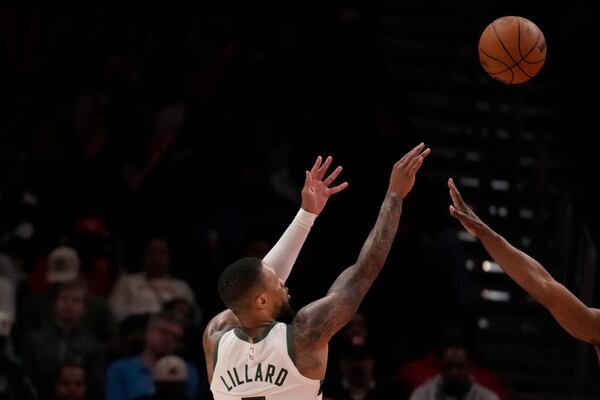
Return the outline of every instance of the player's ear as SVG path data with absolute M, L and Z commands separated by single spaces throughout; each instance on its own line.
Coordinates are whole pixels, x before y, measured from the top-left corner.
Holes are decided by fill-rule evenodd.
M 254 302 L 255 307 L 260 310 L 265 308 L 266 305 L 268 300 L 268 297 L 266 293 L 260 293 L 255 297 Z

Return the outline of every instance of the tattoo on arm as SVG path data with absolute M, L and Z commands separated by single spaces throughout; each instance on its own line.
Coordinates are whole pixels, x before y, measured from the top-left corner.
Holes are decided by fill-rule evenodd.
M 213 369 L 215 360 L 214 361 L 215 348 L 217 345 L 219 339 L 224 333 L 233 328 L 240 325 L 239 320 L 235 314 L 230 310 L 225 310 L 214 317 L 206 326 L 203 336 L 203 346 L 209 382 L 212 378 Z

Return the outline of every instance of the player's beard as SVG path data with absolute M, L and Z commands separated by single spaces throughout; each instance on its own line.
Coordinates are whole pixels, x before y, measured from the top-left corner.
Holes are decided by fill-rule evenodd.
M 291 323 L 296 314 L 295 310 L 291 307 L 288 301 L 285 301 L 282 305 L 282 306 L 276 319 L 278 321 L 287 324 Z

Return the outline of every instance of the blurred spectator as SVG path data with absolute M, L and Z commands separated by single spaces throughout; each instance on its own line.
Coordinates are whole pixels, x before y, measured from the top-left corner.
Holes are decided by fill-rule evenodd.
M 371 334 L 370 329 L 365 313 L 360 309 L 333 339 L 330 345 L 329 367 L 323 386 L 324 399 L 333 400 L 352 400 L 356 399 L 365 400 L 384 398 L 389 388 L 389 377 L 379 361 L 381 356 L 377 351 L 379 350 Z M 389 353 L 383 356 L 388 357 Z
M 81 263 L 79 256 L 76 250 L 67 246 L 60 246 L 50 252 L 48 258 L 48 266 L 46 280 L 48 284 L 67 282 L 75 281 L 78 277 Z
M 0 311 L 0 400 L 38 400 L 37 392 L 25 369 L 23 367 L 19 359 L 15 356 L 10 344 L 10 339 L 12 324 L 11 320 L 6 313 Z
M 113 362 L 108 368 L 106 384 L 106 390 L 107 400 L 136 400 L 144 396 L 152 396 L 156 394 L 156 388 L 153 377 L 153 372 L 159 360 L 164 356 L 173 355 L 178 351 L 185 334 L 185 324 L 178 315 L 168 312 L 161 312 L 151 318 L 145 330 L 144 346 L 142 352 L 134 356 L 122 358 Z M 185 391 L 188 399 L 199 399 L 200 393 L 202 393 L 197 369 L 190 363 L 186 362 L 187 375 L 185 386 Z
M 11 320 L 11 321 L 15 319 L 15 311 L 16 307 L 17 299 L 16 289 L 11 280 L 3 276 L 0 276 L 0 311 L 6 314 Z
M 354 346 L 358 346 L 358 347 L 367 345 L 369 337 L 369 331 L 365 315 L 361 312 L 357 312 L 348 323 L 342 330 L 341 335 L 343 339 L 348 343 Z
M 371 345 L 369 342 L 369 330 L 364 312 L 358 311 L 352 318 L 334 337 L 330 345 L 330 352 L 328 357 L 330 368 L 328 368 L 325 383 L 325 389 L 329 383 L 340 382 L 341 378 L 341 361 L 347 352 L 353 353 L 360 352 L 364 353 L 363 348 Z
M 13 322 L 16 318 L 16 310 L 22 284 L 26 281 L 26 275 L 23 268 L 23 259 L 15 254 L 12 254 L 8 251 L 0 251 L 0 311 L 3 311 L 8 314 Z
M 469 359 L 467 351 L 464 347 L 456 346 L 451 346 L 444 350 L 442 354 L 441 365 L 441 371 L 437 374 L 415 389 L 408 400 L 500 400 L 497 394 L 474 381 L 469 371 Z
M 371 351 L 371 347 L 367 345 L 348 345 L 341 349 L 339 360 L 339 375 L 334 382 L 326 382 L 324 388 L 324 399 L 329 400 L 376 400 L 384 398 L 389 394 L 382 383 L 376 378 L 375 363 L 375 358 Z
M 152 376 L 156 390 L 154 395 L 150 396 L 143 396 L 138 398 L 138 400 L 187 400 L 186 387 L 186 382 L 188 374 L 186 362 L 181 358 L 174 355 L 162 357 L 155 365 Z
M 33 271 L 29 275 L 28 279 L 29 289 L 29 294 L 34 295 L 45 293 L 55 283 L 65 282 L 74 280 L 79 274 L 81 267 L 81 261 L 78 253 L 73 247 L 63 245 L 55 248 L 48 253 L 47 257 L 38 259 Z
M 105 299 L 109 295 L 117 275 L 114 263 L 114 246 L 111 232 L 106 226 L 103 218 L 92 213 L 86 213 L 77 218 L 67 234 L 69 245 L 56 247 L 47 257 L 39 257 L 35 262 L 33 269 L 28 277 L 28 290 L 30 294 L 36 294 L 44 292 L 51 286 L 52 282 L 48 280 L 51 258 L 55 251 L 57 257 L 67 263 L 77 265 L 78 273 L 87 281 L 90 293 Z M 65 281 L 60 276 L 58 280 Z
M 86 310 L 86 287 L 84 282 L 79 280 L 60 284 L 56 293 L 52 323 L 42 329 L 36 330 L 28 333 L 24 341 L 22 353 L 25 366 L 32 377 L 36 386 L 41 393 L 51 393 L 54 375 L 64 362 L 73 361 L 80 363 L 89 371 L 90 383 L 94 388 L 102 388 L 104 379 L 105 356 L 103 347 L 92 332 L 82 324 Z M 94 394 L 101 398 L 101 391 L 95 389 Z
M 120 322 L 128 317 L 141 314 L 153 314 L 159 312 L 165 303 L 176 298 L 184 298 L 196 305 L 194 294 L 188 284 L 184 281 L 169 275 L 171 264 L 171 257 L 169 244 L 163 238 L 154 238 L 148 242 L 143 255 L 143 271 L 138 273 L 126 274 L 119 278 L 110 296 L 109 303 L 113 312 Z
M 408 398 L 415 390 L 418 387 L 441 372 L 443 367 L 443 359 L 445 351 L 450 348 L 454 348 L 471 349 L 473 341 L 461 326 L 454 323 L 455 322 L 446 323 L 442 326 L 440 335 L 437 340 L 432 351 L 421 358 L 409 362 L 400 367 L 395 376 L 395 382 L 398 386 L 397 391 L 401 394 L 403 398 Z M 467 355 L 470 355 L 468 365 L 469 376 L 477 383 L 489 389 L 498 395 L 501 400 L 508 400 L 509 398 L 507 390 L 495 373 L 487 368 L 478 364 L 471 354 L 467 351 Z
M 4 345 L 6 344 L 6 340 L 10 337 L 12 326 L 12 320 L 8 314 L 2 311 L 0 311 L 0 337 L 2 341 L 3 339 L 2 346 L 3 344 L 2 349 L 4 349 Z
M 178 353 L 185 356 L 185 358 L 196 366 L 202 370 L 202 376 L 205 370 L 204 357 L 204 353 L 202 345 L 202 340 L 198 340 L 203 337 L 203 329 L 201 316 L 193 305 L 186 299 L 177 298 L 165 304 L 164 310 L 178 315 L 181 319 L 185 326 L 185 333 L 181 348 Z
M 45 278 L 49 286 L 44 292 L 26 298 L 18 314 L 18 333 L 23 336 L 31 331 L 42 329 L 53 324 L 55 313 L 54 306 L 59 286 L 74 282 L 81 279 L 81 264 L 79 256 L 75 249 L 69 246 L 59 246 L 50 252 L 48 256 L 47 269 Z M 87 289 L 84 291 L 85 311 L 80 325 L 88 331 L 92 332 L 101 343 L 108 344 L 117 337 L 117 328 L 116 321 L 104 299 L 89 293 Z
M 87 282 L 90 293 L 103 298 L 108 298 L 117 277 L 117 271 L 115 263 L 115 246 L 111 231 L 107 228 L 103 217 L 91 213 L 83 215 L 77 219 L 73 225 L 71 235 L 72 241 L 80 256 L 81 260 L 82 274 Z
M 66 362 L 59 368 L 53 381 L 53 392 L 52 400 L 85 400 L 89 399 L 88 394 L 88 381 L 86 369 L 81 364 L 74 362 Z

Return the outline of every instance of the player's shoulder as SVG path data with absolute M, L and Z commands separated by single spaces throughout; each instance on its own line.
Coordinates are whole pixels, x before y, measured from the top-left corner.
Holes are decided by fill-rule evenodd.
M 288 332 L 287 333 L 288 339 L 293 343 L 296 348 L 311 349 L 325 344 L 320 326 L 314 323 L 315 318 L 310 309 L 304 308 L 297 313 L 291 323 L 287 327 Z
M 223 334 L 240 325 L 239 319 L 237 317 L 232 311 L 228 309 L 218 314 L 211 319 L 208 323 L 205 329 L 204 334 L 204 340 L 215 341 L 219 339 Z

